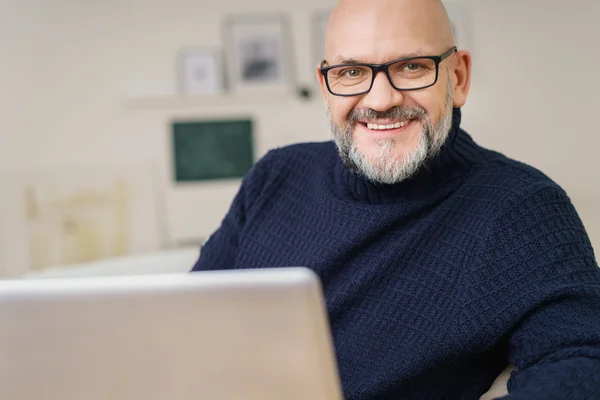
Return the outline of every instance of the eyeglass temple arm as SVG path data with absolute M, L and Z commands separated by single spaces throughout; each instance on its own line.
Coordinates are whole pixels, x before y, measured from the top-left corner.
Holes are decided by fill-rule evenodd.
M 456 52 L 458 52 L 458 50 L 456 46 L 455 46 L 448 51 L 440 56 L 440 61 L 444 61 L 445 59 L 449 57 Z

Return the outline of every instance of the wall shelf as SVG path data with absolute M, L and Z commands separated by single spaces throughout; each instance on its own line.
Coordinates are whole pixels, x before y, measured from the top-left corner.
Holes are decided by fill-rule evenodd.
M 149 110 L 172 109 L 183 109 L 203 107 L 234 107 L 259 105 L 275 105 L 288 104 L 292 102 L 300 102 L 304 100 L 296 97 L 292 91 L 280 92 L 265 91 L 261 93 L 254 92 L 242 93 L 227 93 L 223 94 L 199 96 L 179 95 L 152 96 L 131 98 L 125 101 L 124 105 L 127 110 Z

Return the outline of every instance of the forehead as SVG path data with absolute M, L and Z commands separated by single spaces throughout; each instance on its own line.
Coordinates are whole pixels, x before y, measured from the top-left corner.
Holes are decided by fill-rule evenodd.
M 335 63 L 347 59 L 353 59 L 357 61 L 378 63 L 400 58 L 421 55 L 436 55 L 444 47 L 439 32 L 434 16 L 422 7 L 407 6 L 408 3 L 399 2 L 397 7 L 387 7 L 383 9 L 375 7 L 359 7 L 341 10 L 333 16 L 328 27 L 326 46 L 326 58 L 329 63 Z

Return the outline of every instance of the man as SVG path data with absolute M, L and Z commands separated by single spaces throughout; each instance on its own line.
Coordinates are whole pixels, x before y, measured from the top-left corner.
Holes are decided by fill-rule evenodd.
M 600 399 L 600 272 L 583 225 L 565 192 L 541 172 L 478 146 L 460 127 L 461 112 L 469 91 L 471 64 L 469 52 L 456 50 L 450 23 L 440 0 L 341 0 L 328 25 L 325 60 L 317 68 L 335 142 L 295 145 L 271 151 L 250 171 L 221 226 L 204 246 L 194 270 L 306 266 L 316 271 L 323 281 L 345 397 L 352 399 L 478 399 L 508 364 L 517 366 L 508 384 L 511 399 Z

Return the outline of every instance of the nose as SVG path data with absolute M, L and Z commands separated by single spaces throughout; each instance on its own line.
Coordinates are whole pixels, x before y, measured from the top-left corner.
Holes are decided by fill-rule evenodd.
M 363 106 L 374 110 L 384 112 L 395 106 L 402 104 L 404 97 L 401 91 L 395 89 L 391 84 L 386 74 L 381 70 L 375 77 L 371 90 L 367 93 L 363 99 Z

